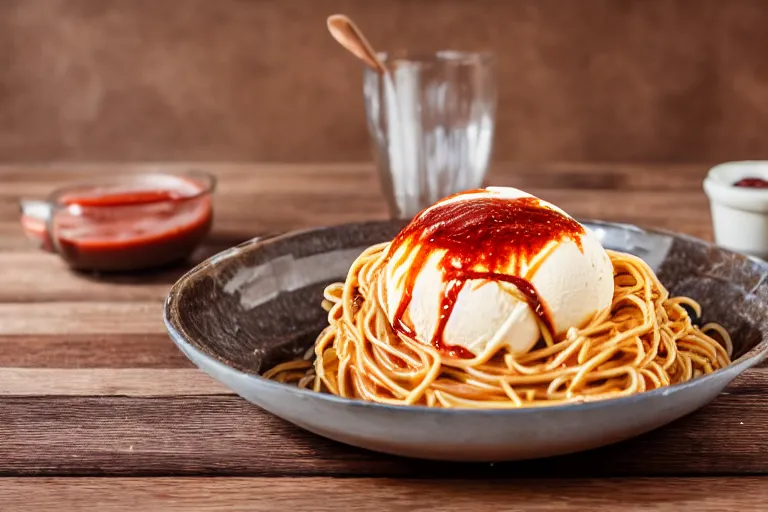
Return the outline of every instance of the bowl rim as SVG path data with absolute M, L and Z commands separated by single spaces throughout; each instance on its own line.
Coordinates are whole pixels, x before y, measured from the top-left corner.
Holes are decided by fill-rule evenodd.
M 738 187 L 734 184 L 741 178 L 753 177 L 768 180 L 768 160 L 738 160 L 720 163 L 710 168 L 702 183 L 702 187 L 710 202 L 725 205 L 738 210 L 760 213 L 768 213 L 768 189 L 743 187 Z
M 446 415 L 501 415 L 536 414 L 543 411 L 562 412 L 586 411 L 612 405 L 628 404 L 655 397 L 665 397 L 728 375 L 729 382 L 745 370 L 755 366 L 768 358 L 768 335 L 764 335 L 761 341 L 726 367 L 688 381 L 626 396 L 578 403 L 505 409 L 438 408 L 421 405 L 395 405 L 342 397 L 328 393 L 321 393 L 267 379 L 217 355 L 190 336 L 178 322 L 179 293 L 192 278 L 205 272 L 222 261 L 236 256 L 247 249 L 251 250 L 302 234 L 306 234 L 354 225 L 360 226 L 377 225 L 396 222 L 391 220 L 370 221 L 322 226 L 291 231 L 278 235 L 254 238 L 211 256 L 187 272 L 171 287 L 163 308 L 163 321 L 170 338 L 188 358 L 187 350 L 193 351 L 207 363 L 246 378 L 261 387 L 293 394 L 299 398 L 313 398 L 355 408 L 386 410 L 403 413 L 422 413 L 426 411 Z M 660 229 L 647 229 L 631 224 L 589 219 L 577 219 L 583 224 L 621 229 L 642 233 L 673 237 L 704 245 L 757 263 L 768 272 L 768 263 L 758 258 L 738 253 L 692 236 Z

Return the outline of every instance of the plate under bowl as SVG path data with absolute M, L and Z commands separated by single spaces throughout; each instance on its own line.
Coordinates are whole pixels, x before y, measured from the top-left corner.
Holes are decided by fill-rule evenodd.
M 165 304 L 164 319 L 171 338 L 196 365 L 252 403 L 307 430 L 344 443 L 386 453 L 430 459 L 462 461 L 502 461 L 558 455 L 599 447 L 645 433 L 701 408 L 715 398 L 740 372 L 762 361 L 768 354 L 768 263 L 742 256 L 690 237 L 612 223 L 584 222 L 597 234 L 606 248 L 632 253 L 648 262 L 673 294 L 690 296 L 702 304 L 705 320 L 717 320 L 733 334 L 736 360 L 731 366 L 693 381 L 628 397 L 583 404 L 511 410 L 444 409 L 382 405 L 308 391 L 263 379 L 259 372 L 304 353 L 327 322 L 327 315 L 320 305 L 324 286 L 343 279 L 353 260 L 369 245 L 393 238 L 403 223 L 385 221 L 344 225 L 297 232 L 265 240 L 256 239 L 218 254 L 190 271 L 174 285 Z

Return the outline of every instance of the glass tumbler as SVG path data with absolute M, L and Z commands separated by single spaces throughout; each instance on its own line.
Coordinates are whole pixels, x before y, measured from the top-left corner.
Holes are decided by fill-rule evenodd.
M 491 157 L 496 107 L 496 68 L 493 54 L 442 51 L 435 54 L 424 56 L 404 54 L 379 54 L 389 72 L 382 75 L 367 67 L 364 76 L 364 91 L 367 119 L 383 193 L 388 202 L 391 218 L 410 219 L 423 209 L 444 197 L 461 191 L 482 187 Z

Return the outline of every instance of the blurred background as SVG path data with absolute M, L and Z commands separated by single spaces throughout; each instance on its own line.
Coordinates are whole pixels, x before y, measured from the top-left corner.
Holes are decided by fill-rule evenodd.
M 83 161 L 358 161 L 371 159 L 361 91 L 362 65 L 337 45 L 326 31 L 325 17 L 343 11 L 357 21 L 378 50 L 434 50 L 442 48 L 495 51 L 499 64 L 499 105 L 494 160 L 529 162 L 709 162 L 747 158 L 768 158 L 768 1 L 753 0 L 207 0 L 1 0 L 0 15 L 0 162 Z

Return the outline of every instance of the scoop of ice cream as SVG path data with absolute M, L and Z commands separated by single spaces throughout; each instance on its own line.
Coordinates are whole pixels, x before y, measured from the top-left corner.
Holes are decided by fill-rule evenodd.
M 451 196 L 422 211 L 391 243 L 383 273 L 382 302 L 389 320 L 395 329 L 440 348 L 457 349 L 475 356 L 504 347 L 515 353 L 526 353 L 541 339 L 541 325 L 557 336 L 563 336 L 569 328 L 582 326 L 598 312 L 610 306 L 613 293 L 613 267 L 607 254 L 593 233 L 555 206 L 517 189 L 494 187 Z

